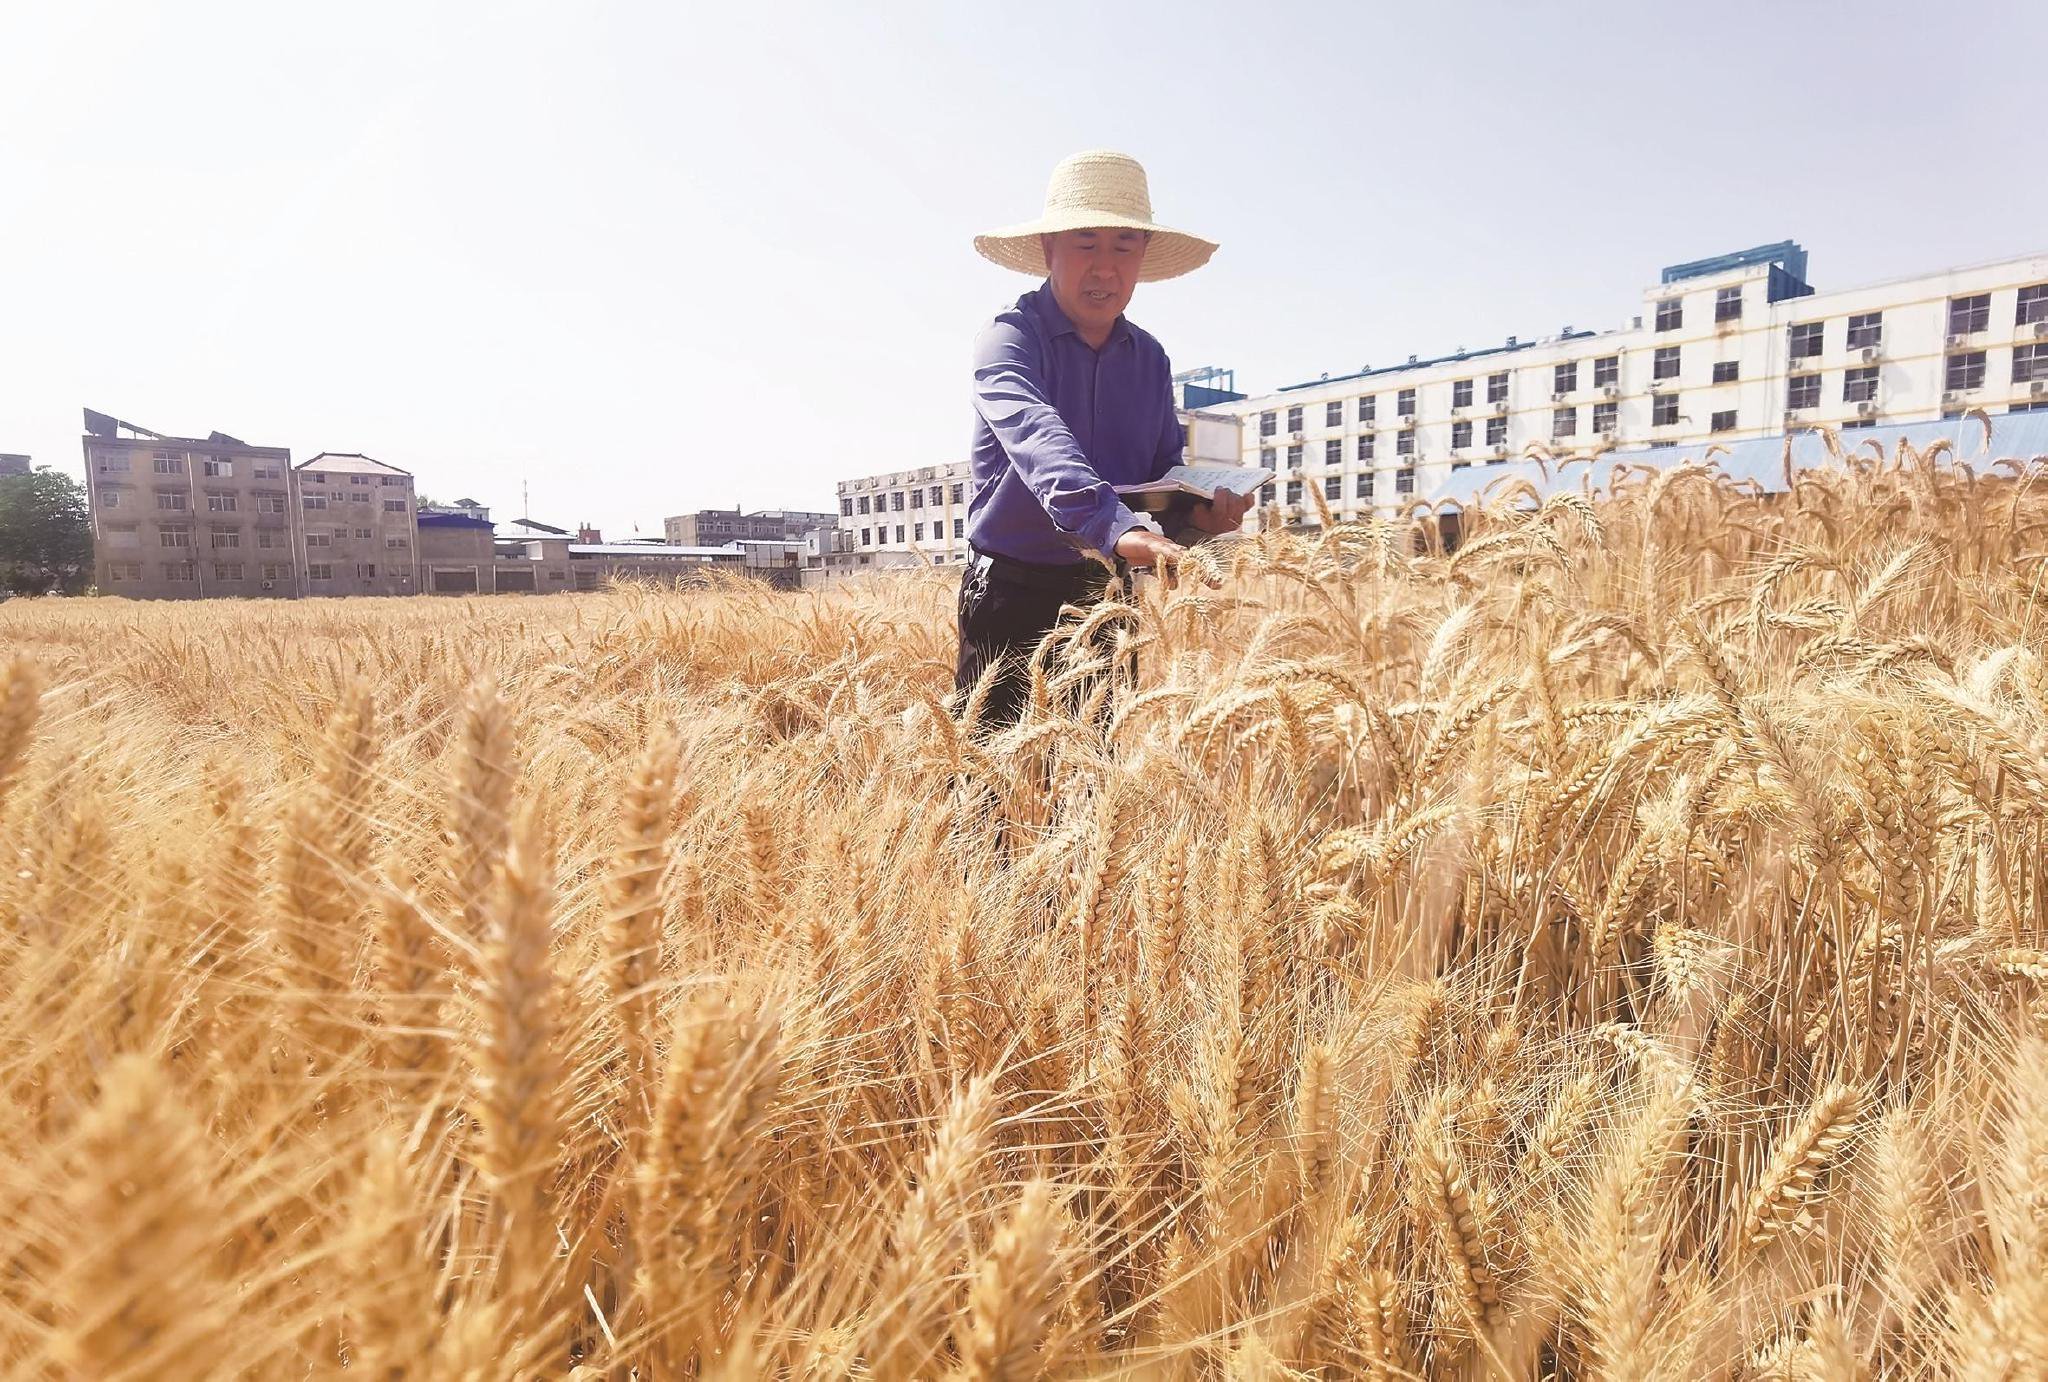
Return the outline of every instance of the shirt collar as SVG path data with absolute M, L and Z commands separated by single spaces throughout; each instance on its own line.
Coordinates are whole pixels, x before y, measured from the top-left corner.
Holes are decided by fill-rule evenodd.
M 1078 330 L 1060 307 L 1048 280 L 1041 284 L 1040 288 L 1027 295 L 1032 301 L 1032 307 L 1054 337 L 1064 334 L 1078 335 Z M 1131 340 L 1131 330 L 1127 319 L 1120 313 L 1104 346 Z

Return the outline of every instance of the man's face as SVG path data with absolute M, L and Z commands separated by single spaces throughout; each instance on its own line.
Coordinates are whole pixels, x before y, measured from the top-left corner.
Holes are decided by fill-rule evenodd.
M 1049 276 L 1058 304 L 1078 328 L 1091 335 L 1105 334 L 1128 305 L 1135 289 L 1148 241 L 1144 231 L 1081 228 L 1043 236 Z

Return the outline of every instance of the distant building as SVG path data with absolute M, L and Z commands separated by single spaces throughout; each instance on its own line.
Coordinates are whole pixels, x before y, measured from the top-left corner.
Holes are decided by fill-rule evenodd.
M 664 520 L 665 540 L 672 544 L 686 546 L 715 546 L 734 541 L 799 541 L 809 532 L 834 526 L 837 517 L 829 513 L 782 510 L 743 512 L 739 510 L 704 509 L 692 513 L 669 517 Z
M 1277 472 L 1262 515 L 1290 524 L 1316 520 L 1307 492 L 1317 490 L 1340 520 L 1445 499 L 1503 475 L 1532 444 L 1557 450 L 1691 448 L 1770 440 L 1819 424 L 1854 434 L 1858 429 L 1954 418 L 1975 407 L 1995 415 L 2048 409 L 2048 254 L 1821 292 L 1808 285 L 1806 251 L 1786 241 L 1665 268 L 1626 326 L 1604 332 L 1563 328 L 1559 333 L 1311 380 L 1225 405 L 1250 420 L 1243 441 L 1245 461 Z
M 14 453 L 0 453 L 0 476 L 25 475 L 31 473 L 30 455 Z
M 95 583 L 102 592 L 139 598 L 287 597 L 300 593 L 303 559 L 296 522 L 298 510 L 288 448 L 253 446 L 216 431 L 206 439 L 166 437 L 89 412 L 87 424 L 101 429 L 82 438 L 93 535 Z
M 294 469 L 304 561 L 303 593 L 311 595 L 398 595 L 419 593 L 413 479 L 408 472 L 357 453 L 322 453 Z

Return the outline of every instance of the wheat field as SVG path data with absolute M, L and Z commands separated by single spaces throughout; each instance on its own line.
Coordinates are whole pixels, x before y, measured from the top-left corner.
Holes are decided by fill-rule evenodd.
M 1220 586 L 1145 587 L 1047 644 L 1023 724 L 985 733 L 950 696 L 953 573 L 905 573 L 794 596 L 739 583 L 534 598 L 171 604 L 52 600 L 0 606 L 0 1079 L 0 1360 L 18 1378 L 1975 1377 L 2048 1376 L 2048 614 L 2048 504 L 2027 464 L 1963 468 L 1904 450 L 1853 455 L 1766 498 L 1699 464 L 1629 474 L 1596 500 L 1502 493 L 1447 556 L 1424 525 L 1340 525 L 1204 551 Z M 1137 686 L 1096 675 L 1136 646 Z

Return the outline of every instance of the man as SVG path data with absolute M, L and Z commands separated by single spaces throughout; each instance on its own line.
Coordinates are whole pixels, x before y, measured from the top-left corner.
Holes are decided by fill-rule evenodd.
M 1040 219 L 976 237 L 976 250 L 997 264 L 1045 279 L 981 331 L 974 348 L 975 429 L 967 533 L 972 553 L 959 589 L 957 687 L 964 698 L 992 664 L 999 668 L 981 717 L 985 726 L 1017 720 L 1028 692 L 1028 661 L 1065 604 L 1085 605 L 1102 597 L 1116 566 L 1171 570 L 1185 550 L 1122 503 L 1111 486 L 1156 480 L 1181 459 L 1183 439 L 1172 396 L 1170 364 L 1157 340 L 1122 317 L 1137 284 L 1180 276 L 1206 263 L 1215 244 L 1153 222 L 1145 171 L 1120 152 L 1092 151 L 1071 156 L 1054 170 Z M 1185 524 L 1203 535 L 1236 531 L 1249 507 L 1250 497 L 1222 494 L 1189 510 Z

